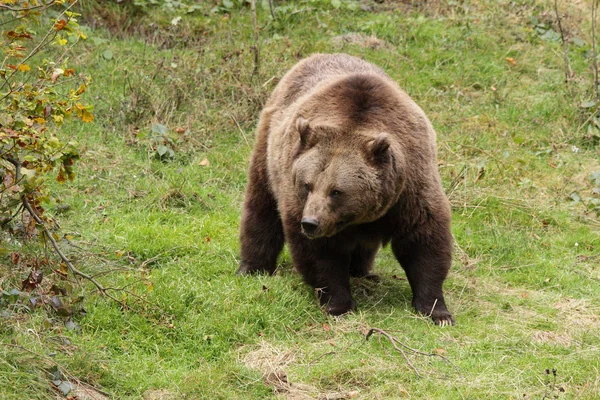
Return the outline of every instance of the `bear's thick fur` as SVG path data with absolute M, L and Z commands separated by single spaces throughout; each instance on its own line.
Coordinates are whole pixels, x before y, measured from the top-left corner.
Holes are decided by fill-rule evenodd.
M 275 89 L 262 112 L 250 168 L 241 226 L 241 263 L 238 272 L 242 274 L 263 271 L 273 273 L 284 242 L 288 243 L 295 266 L 309 285 L 319 289 L 321 302 L 330 314 L 340 315 L 356 308 L 350 289 L 350 277 L 368 277 L 378 248 L 390 242 L 394 254 L 405 271 L 413 293 L 413 304 L 417 311 L 431 316 L 437 324 L 453 324 L 453 319 L 444 302 L 442 286 L 451 265 L 452 236 L 450 231 L 451 211 L 440 181 L 436 158 L 435 130 L 421 108 L 378 67 L 357 58 L 342 54 L 330 55 L 318 54 L 301 61 L 285 75 Z

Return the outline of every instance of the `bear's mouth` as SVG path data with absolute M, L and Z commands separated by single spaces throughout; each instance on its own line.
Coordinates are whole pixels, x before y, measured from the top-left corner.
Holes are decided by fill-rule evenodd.
M 349 219 L 343 219 L 345 220 L 338 221 L 335 225 L 336 230 L 339 230 L 343 228 L 349 223 Z

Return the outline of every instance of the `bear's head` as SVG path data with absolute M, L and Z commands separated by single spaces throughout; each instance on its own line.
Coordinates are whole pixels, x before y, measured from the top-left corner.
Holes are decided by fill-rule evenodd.
M 303 117 L 298 117 L 294 126 L 299 136 L 298 151 L 292 167 L 292 178 L 297 197 L 303 207 L 301 222 L 301 229 L 304 235 L 310 238 L 331 237 L 349 226 L 371 222 L 381 218 L 398 199 L 403 183 L 401 172 L 401 155 L 395 150 L 390 134 L 366 130 L 350 132 L 326 126 L 311 126 Z

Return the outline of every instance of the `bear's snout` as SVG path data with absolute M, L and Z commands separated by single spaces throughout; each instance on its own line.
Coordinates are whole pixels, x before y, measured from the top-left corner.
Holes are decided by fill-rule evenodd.
M 314 236 L 319 226 L 319 221 L 315 218 L 308 217 L 304 217 L 301 221 L 301 225 L 302 229 L 306 236 L 310 237 Z

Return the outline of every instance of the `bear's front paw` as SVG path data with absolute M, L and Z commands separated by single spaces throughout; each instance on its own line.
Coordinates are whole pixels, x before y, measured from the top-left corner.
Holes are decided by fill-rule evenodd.
M 442 299 L 441 301 L 435 300 L 432 305 L 432 301 L 424 301 L 414 300 L 413 305 L 418 312 L 431 317 L 435 324 L 442 327 L 446 326 L 450 326 L 454 325 L 454 321 L 451 313 L 447 309 Z
M 334 316 L 339 316 L 356 310 L 356 304 L 350 295 L 343 296 L 342 294 L 337 296 L 325 296 L 321 297 L 321 305 L 326 307 L 327 313 Z
M 260 273 L 264 272 L 268 273 L 272 275 L 275 271 L 275 269 L 271 270 L 245 261 L 241 261 L 237 273 L 239 275 L 246 275 Z

